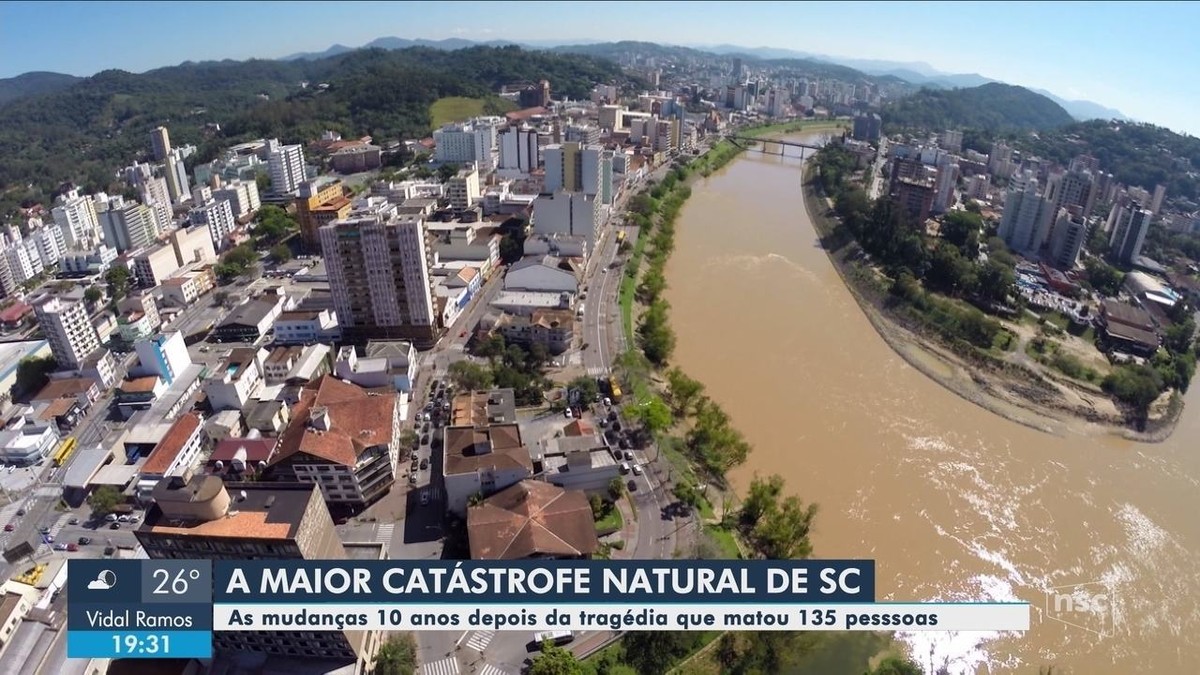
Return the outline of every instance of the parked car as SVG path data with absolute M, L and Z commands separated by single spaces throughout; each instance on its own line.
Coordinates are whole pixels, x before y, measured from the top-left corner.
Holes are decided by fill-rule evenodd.
M 70 543 L 66 545 L 66 550 L 70 552 L 75 552 L 79 550 L 78 545 L 73 543 Z
M 118 516 L 117 521 L 122 523 L 126 523 L 130 522 L 130 517 L 127 515 L 121 514 L 123 515 Z
M 411 475 L 410 473 L 409 480 L 410 484 L 416 484 L 418 480 L 418 477 L 416 473 L 412 473 Z
M 15 530 L 15 528 L 14 524 L 10 523 L 9 523 L 4 526 L 4 531 L 7 532 L 11 532 Z
M 118 519 L 117 515 L 113 513 L 110 513 L 105 516 L 105 520 L 108 522 L 116 522 Z
M 26 511 L 22 508 L 16 512 L 16 516 L 20 517 L 25 515 Z
M 67 550 L 67 545 L 63 543 L 59 543 L 54 545 L 54 550 L 59 551 L 63 551 Z
M 120 529 L 120 523 L 118 522 L 112 522 L 110 525 L 110 529 L 116 530 Z
M 630 450 L 625 450 L 624 453 L 624 458 L 627 460 L 632 460 L 634 459 L 634 455 L 632 451 Z
M 573 414 L 572 409 L 568 408 L 564 410 L 564 417 L 569 419 L 573 418 Z
M 78 525 L 80 521 L 78 517 L 73 517 L 67 522 L 71 525 Z
M 419 467 L 422 471 L 423 470 L 427 469 L 429 464 L 428 459 L 423 459 L 421 460 L 420 461 Z
M 50 533 L 50 528 L 47 526 L 43 526 L 39 528 L 39 532 L 44 535 L 46 535 Z
M 633 474 L 639 476 L 643 474 L 643 468 L 639 465 L 635 464 L 632 468 Z
M 604 397 L 603 400 L 604 405 L 608 407 L 611 407 L 612 403 L 611 398 L 607 397 Z
M 420 503 L 423 506 L 428 505 L 430 498 L 428 492 L 421 492 Z
M 430 441 L 430 435 L 426 434 L 422 436 L 421 440 L 421 444 L 424 445 L 428 445 Z
M 85 536 L 78 538 L 78 545 L 87 545 L 91 543 L 91 538 Z

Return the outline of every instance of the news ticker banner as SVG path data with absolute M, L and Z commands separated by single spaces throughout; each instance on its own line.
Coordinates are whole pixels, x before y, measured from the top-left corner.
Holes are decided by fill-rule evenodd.
M 296 561 L 71 560 L 69 572 L 68 655 L 74 658 L 211 657 L 212 631 L 455 630 L 539 631 L 554 630 L 786 630 L 1025 631 L 1030 627 L 1029 603 L 909 603 L 875 602 L 875 562 L 865 560 L 743 561 Z

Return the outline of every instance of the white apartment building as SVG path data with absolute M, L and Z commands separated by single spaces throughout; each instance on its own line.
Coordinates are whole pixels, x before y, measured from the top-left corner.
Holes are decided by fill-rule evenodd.
M 219 200 L 208 202 L 189 211 L 189 220 L 192 224 L 206 226 L 215 250 L 222 250 L 225 246 L 227 236 L 237 228 L 238 224 L 230 201 Z
M 509 128 L 500 134 L 499 170 L 522 174 L 529 174 L 539 167 L 541 154 L 539 143 L 539 135 L 537 131 L 526 127 L 520 128 Z
M 35 228 L 30 232 L 29 239 L 33 241 L 40 259 L 44 267 L 57 264 L 65 253 L 67 249 L 61 226 L 54 222 Z
M 447 184 L 447 194 L 451 207 L 458 210 L 464 210 L 469 208 L 481 199 L 479 175 L 478 171 L 474 166 L 460 170 L 456 176 L 451 177 Z
M 412 329 L 413 337 L 432 338 L 437 329 L 429 279 L 429 258 L 423 220 L 416 218 L 399 216 L 395 205 L 377 196 L 358 202 L 348 218 L 320 227 L 319 234 L 335 309 L 343 331 L 358 328 L 385 332 L 397 332 L 396 337 L 404 337 L 402 328 Z
M 281 145 L 277 139 L 272 139 L 267 142 L 268 162 L 268 167 L 271 180 L 271 192 L 275 194 L 295 194 L 300 186 L 305 180 L 304 152 L 301 145 Z
M 534 234 L 579 236 L 585 239 L 589 250 L 593 250 L 596 231 L 600 218 L 600 201 L 595 197 L 579 192 L 559 192 L 541 195 L 534 201 L 533 230 Z
M 261 206 L 260 196 L 256 182 L 252 181 L 236 181 L 227 184 L 218 189 L 212 191 L 213 199 L 226 201 L 230 202 L 235 217 L 240 218 L 248 214 L 258 211 Z
M 141 196 L 143 203 L 153 211 L 157 232 L 164 232 L 170 229 L 174 222 L 173 209 L 167 182 L 163 177 L 147 177 L 140 179 Z
M 434 132 L 435 150 L 435 160 L 444 163 L 463 163 L 474 162 L 481 174 L 489 174 L 496 168 L 495 153 L 497 137 L 496 126 L 488 121 L 474 120 L 466 123 L 448 124 Z
M 100 341 L 96 330 L 90 321 L 83 301 L 52 296 L 48 296 L 34 303 L 36 317 L 60 369 L 80 369 L 89 356 L 100 348 Z
M 273 324 L 275 329 L 274 340 L 276 344 L 290 345 L 295 344 L 311 344 L 321 342 L 335 342 L 341 339 L 341 331 L 336 315 L 328 309 L 312 311 L 299 310 L 282 312 Z
M 80 196 L 75 189 L 58 198 L 58 204 L 51 210 L 55 221 L 61 226 L 68 248 L 92 249 L 101 239 L 99 223 L 94 202 L 90 197 Z
M 120 252 L 140 249 L 154 242 L 158 234 L 157 219 L 153 210 L 142 204 L 127 200 L 118 195 L 110 198 L 103 206 L 98 213 L 104 235 L 105 242 Z
M 227 410 L 242 410 L 259 388 L 263 380 L 263 376 L 260 364 L 266 356 L 265 350 L 257 350 L 250 348 L 233 349 L 219 368 L 217 373 L 203 382 L 203 390 L 207 396 L 209 404 L 214 411 Z
M 173 247 L 168 244 L 159 244 L 141 252 L 134 257 L 134 273 L 140 286 L 144 288 L 153 288 L 177 272 L 181 267 Z
M 180 149 L 176 148 L 169 151 L 161 170 L 166 181 L 170 198 L 174 204 L 180 204 L 190 199 L 191 194 L 189 178 L 184 163 L 184 156 Z

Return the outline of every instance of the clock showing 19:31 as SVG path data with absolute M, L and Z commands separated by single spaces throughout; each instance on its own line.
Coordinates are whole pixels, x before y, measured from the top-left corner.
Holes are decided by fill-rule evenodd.
M 164 632 L 134 631 L 111 632 L 95 631 L 73 631 L 68 633 L 68 657 L 76 658 L 210 658 L 212 653 L 212 633 L 207 631 L 168 631 Z

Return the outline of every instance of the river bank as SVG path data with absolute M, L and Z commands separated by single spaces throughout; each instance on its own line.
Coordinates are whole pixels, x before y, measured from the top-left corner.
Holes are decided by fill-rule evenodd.
M 830 202 L 814 179 L 812 166 L 805 166 L 802 192 L 805 209 L 833 266 L 872 326 L 889 347 L 909 365 L 962 398 L 1008 420 L 1038 431 L 1058 435 L 1112 435 L 1137 442 L 1156 443 L 1166 441 L 1174 431 L 1182 412 L 1182 403 L 1176 395 L 1156 404 L 1145 429 L 1139 432 L 1130 428 L 1123 416 L 1104 411 L 1107 397 L 1045 372 L 1038 372 L 1028 367 L 981 358 L 967 359 L 960 353 L 946 347 L 943 340 L 893 312 L 888 306 L 888 290 L 879 274 L 863 261 L 862 251 L 847 233 L 843 232 Z

